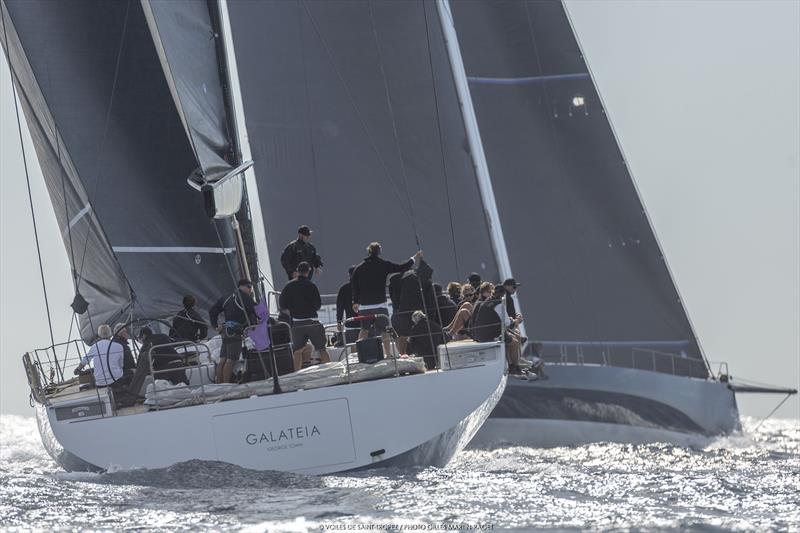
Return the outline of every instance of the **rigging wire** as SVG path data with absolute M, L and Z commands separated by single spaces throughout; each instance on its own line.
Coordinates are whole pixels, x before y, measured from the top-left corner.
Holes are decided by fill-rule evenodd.
M 18 80 L 10 59 L 10 50 L 8 45 L 7 22 L 5 19 L 5 12 L 0 5 L 3 27 L 3 34 L 9 67 L 12 78 L 12 91 L 14 102 L 16 120 L 20 142 L 28 196 L 37 254 L 39 268 L 48 324 L 49 334 L 55 355 L 55 345 L 52 322 L 41 253 L 41 249 L 39 240 L 34 207 L 32 197 L 29 171 L 23 135 L 19 113 L 19 103 L 16 85 L 13 80 Z M 63 373 L 56 357 L 55 365 L 59 374 L 63 377 Z
M 433 64 L 433 57 L 431 45 L 427 8 L 425 0 L 421 0 L 425 19 L 426 37 L 429 63 L 436 116 L 436 121 L 443 174 L 447 202 L 453 252 L 456 271 L 457 279 L 461 279 L 461 273 L 459 265 L 455 232 L 454 218 L 450 193 L 448 176 L 441 122 L 440 110 L 436 80 Z
M 411 223 L 417 242 L 419 241 L 415 223 L 413 217 L 403 204 L 403 198 L 384 159 L 381 154 L 376 142 L 356 102 L 352 92 L 337 64 L 334 60 L 331 50 L 308 6 L 306 0 L 298 0 L 303 6 L 312 24 L 314 30 L 321 43 L 329 61 L 334 70 L 359 121 L 381 166 L 388 181 L 392 184 L 393 190 L 401 202 L 399 206 Z
M 753 430 L 754 432 L 769 418 L 793 395 L 788 393 L 779 404 L 765 417 L 757 424 Z
M 391 119 L 393 136 L 401 167 L 401 173 L 411 216 L 412 225 L 418 249 L 422 250 L 419 235 L 416 228 L 413 211 L 413 205 L 411 199 L 407 171 L 400 143 L 394 107 L 383 62 L 381 48 L 374 16 L 373 1 L 370 0 L 368 4 L 373 36 L 375 41 L 379 67 L 382 78 L 387 105 Z M 428 321 L 428 334 L 432 349 L 435 353 L 436 344 L 433 338 L 430 315 L 427 304 L 421 277 L 418 272 L 416 275 L 420 298 L 425 315 Z M 435 87 L 435 80 L 433 80 L 434 90 L 434 99 L 436 106 L 437 125 L 439 129 L 440 150 L 442 154 L 442 159 L 444 163 L 443 145 L 442 141 Z M 441 325 L 442 319 L 437 296 L 433 290 L 432 282 L 430 287 L 437 313 L 437 322 Z M 427 9 L 423 0 L 421 4 L 425 15 L 426 34 L 429 34 L 427 14 Z M 430 62 L 431 73 L 433 76 L 432 56 L 430 46 L 430 42 L 428 38 L 428 54 Z M 444 344 L 447 351 L 446 343 Z

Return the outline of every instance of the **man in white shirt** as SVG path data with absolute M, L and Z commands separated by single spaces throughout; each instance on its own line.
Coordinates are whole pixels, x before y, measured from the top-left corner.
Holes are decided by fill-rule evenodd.
M 121 381 L 124 375 L 123 363 L 124 359 L 123 347 L 119 344 L 112 341 L 112 331 L 110 325 L 104 324 L 98 327 L 99 340 L 93 345 L 81 361 L 74 373 L 78 374 L 87 364 L 91 363 L 96 386 L 103 387 L 115 384 L 120 385 L 126 380 Z

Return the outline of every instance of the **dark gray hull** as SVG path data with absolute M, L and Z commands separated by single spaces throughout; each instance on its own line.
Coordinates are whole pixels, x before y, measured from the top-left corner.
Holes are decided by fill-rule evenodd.
M 739 414 L 734 392 L 724 383 L 641 370 L 605 366 L 564 364 L 548 366 L 549 379 L 544 381 L 509 380 L 504 396 L 472 443 L 475 447 L 491 447 L 501 445 L 556 446 L 606 441 L 623 442 L 647 442 L 664 441 L 685 444 L 740 430 Z

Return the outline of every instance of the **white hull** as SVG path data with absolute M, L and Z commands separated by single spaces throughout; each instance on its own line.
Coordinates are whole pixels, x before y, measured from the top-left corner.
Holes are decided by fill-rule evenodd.
M 590 365 L 565 365 L 550 365 L 547 370 L 550 380 L 530 382 L 511 378 L 503 398 L 470 446 L 485 448 L 507 445 L 542 447 L 565 446 L 596 442 L 642 443 L 649 442 L 666 442 L 684 445 L 706 442 L 709 437 L 727 434 L 740 429 L 735 393 L 724 383 L 627 368 Z
M 343 385 L 120 416 L 58 420 L 54 407 L 38 406 L 37 415 L 44 444 L 53 457 L 67 470 L 104 470 L 112 468 L 158 468 L 193 459 L 227 462 L 251 469 L 287 471 L 308 474 L 324 474 L 381 465 L 444 465 L 469 442 L 499 400 L 506 385 L 502 347 L 481 345 L 481 353 L 492 354 L 491 360 L 470 367 Z

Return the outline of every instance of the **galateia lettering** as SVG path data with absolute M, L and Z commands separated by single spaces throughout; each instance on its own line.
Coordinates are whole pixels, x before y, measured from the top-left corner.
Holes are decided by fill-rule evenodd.
M 263 443 L 274 443 L 308 438 L 322 434 L 316 425 L 312 425 L 310 430 L 308 426 L 300 426 L 283 429 L 278 432 L 274 431 L 270 431 L 266 433 L 256 434 L 251 433 L 246 436 L 246 442 L 251 445 Z

